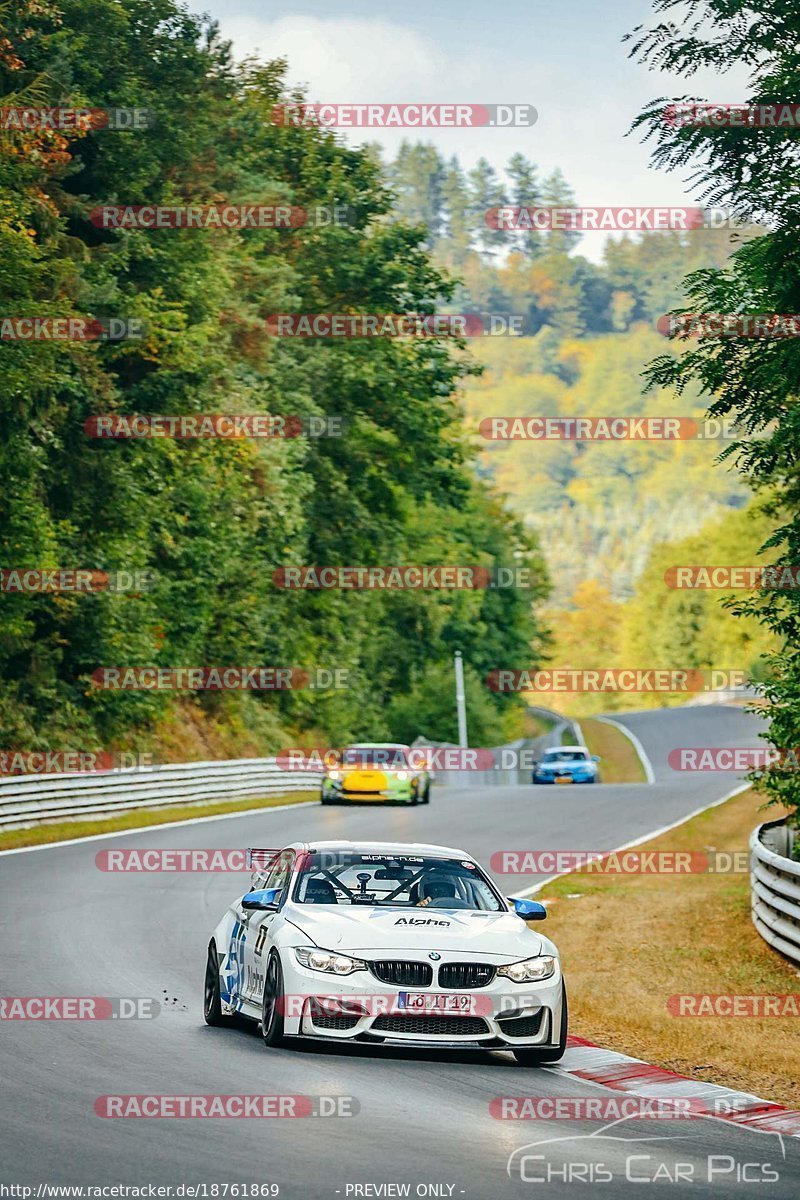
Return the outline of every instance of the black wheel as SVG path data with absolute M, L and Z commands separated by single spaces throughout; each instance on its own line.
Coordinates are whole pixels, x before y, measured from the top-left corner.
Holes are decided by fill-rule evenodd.
M 284 998 L 282 969 L 278 955 L 274 951 L 270 957 L 266 972 L 263 995 L 261 1029 L 265 1045 L 272 1047 L 280 1046 L 284 1038 L 284 1023 L 283 1002 Z
M 228 1019 L 222 1014 L 218 957 L 216 947 L 213 941 L 209 945 L 205 977 L 203 1014 L 205 1022 L 210 1026 L 219 1026 L 225 1024 Z
M 562 981 L 562 1000 L 560 1033 L 558 1045 L 553 1047 L 523 1047 L 512 1050 L 519 1065 L 527 1067 L 541 1065 L 559 1061 L 563 1056 L 566 1048 L 568 1025 L 568 1014 L 566 990 Z
M 417 784 L 412 784 L 411 793 L 408 802 L 411 805 L 417 805 L 420 801 L 419 789 Z
M 425 804 L 430 804 L 430 794 L 431 786 L 429 780 L 426 784 L 423 796 L 422 803 Z
M 322 805 L 327 805 L 332 803 L 331 799 L 329 794 L 323 789 L 320 794 L 320 801 Z

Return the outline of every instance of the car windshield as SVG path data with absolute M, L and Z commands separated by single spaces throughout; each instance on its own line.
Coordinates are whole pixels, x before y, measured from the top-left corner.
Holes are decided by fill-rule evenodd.
M 562 761 L 585 761 L 587 757 L 587 753 L 582 750 L 557 750 L 551 750 L 546 752 L 543 759 L 544 762 Z
M 347 747 L 342 758 L 345 764 L 377 768 L 404 768 L 408 766 L 407 749 L 402 746 L 377 746 L 364 745 Z
M 348 852 L 311 852 L 299 872 L 293 899 L 300 904 L 359 905 L 374 907 L 425 907 L 499 912 L 508 911 L 507 906 L 477 866 L 472 862 L 409 854 L 388 855 Z

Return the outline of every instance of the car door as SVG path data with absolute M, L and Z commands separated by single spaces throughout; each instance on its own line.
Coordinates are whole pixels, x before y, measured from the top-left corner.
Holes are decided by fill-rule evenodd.
M 276 924 L 282 920 L 280 911 L 255 910 L 250 913 L 244 944 L 244 972 L 243 989 L 245 998 L 251 1003 L 262 1004 L 265 968 L 272 942 L 271 935 Z M 281 888 L 280 909 L 285 902 L 293 875 L 295 856 L 293 852 L 283 850 L 270 869 L 262 888 L 266 889 Z
M 246 938 L 253 911 L 243 909 L 240 898 L 232 907 L 235 917 L 221 961 L 221 992 L 223 1001 L 231 1006 L 234 1011 L 240 1011 L 245 994 L 245 958 Z M 266 886 L 267 870 L 252 875 L 248 890 L 260 890 Z

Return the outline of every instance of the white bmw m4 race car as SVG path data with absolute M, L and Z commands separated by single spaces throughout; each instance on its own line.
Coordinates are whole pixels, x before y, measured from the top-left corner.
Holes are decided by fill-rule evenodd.
M 461 850 L 429 845 L 328 841 L 294 844 L 279 852 L 251 850 L 252 890 L 233 903 L 213 933 L 208 949 L 203 1012 L 208 1025 L 222 1025 L 236 1014 L 259 1021 L 265 1044 L 275 1046 L 292 1037 L 363 1043 L 511 1050 L 523 1066 L 554 1062 L 563 1055 L 567 1036 L 567 1001 L 557 948 L 526 924 L 546 917 L 545 907 L 531 900 L 504 898 L 474 859 Z

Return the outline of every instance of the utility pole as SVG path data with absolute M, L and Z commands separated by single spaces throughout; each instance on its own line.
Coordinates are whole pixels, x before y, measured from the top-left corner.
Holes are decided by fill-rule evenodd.
M 467 723 L 466 714 L 463 663 L 461 652 L 456 650 L 454 659 L 455 665 L 456 695 L 459 746 L 465 750 L 468 746 Z

